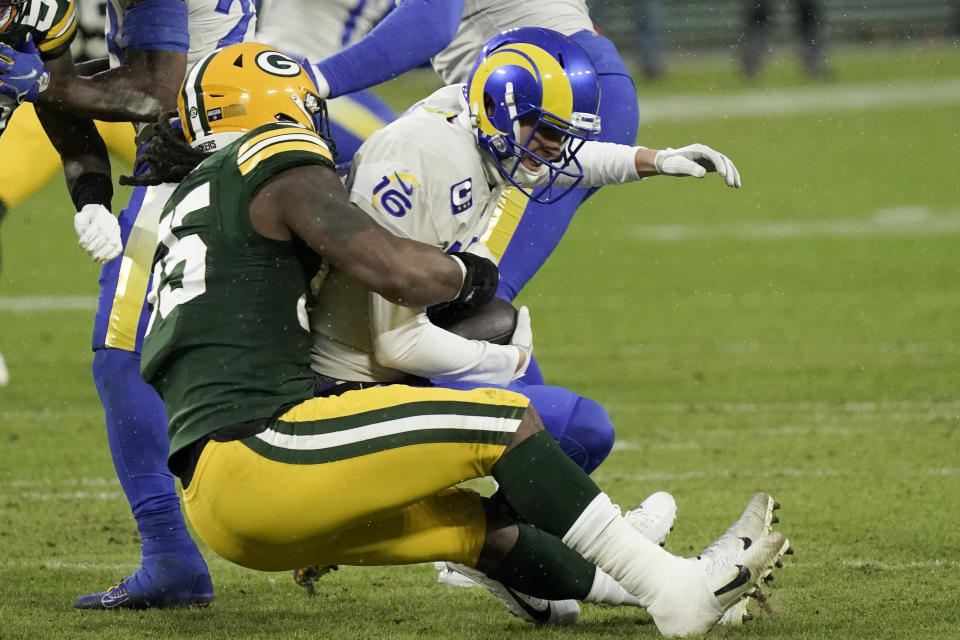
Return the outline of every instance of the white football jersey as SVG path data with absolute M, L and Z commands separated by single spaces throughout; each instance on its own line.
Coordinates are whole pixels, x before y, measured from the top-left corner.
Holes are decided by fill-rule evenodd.
M 335 54 L 365 36 L 393 7 L 396 0 L 263 0 L 258 11 L 258 25 L 256 40 L 275 47 L 298 57 L 306 57 L 315 62 Z
M 347 183 L 351 201 L 393 234 L 423 242 L 449 252 L 468 251 L 493 259 L 484 242 L 509 183 L 501 176 L 489 154 L 479 147 L 461 85 L 449 85 L 413 107 L 405 115 L 369 137 L 356 154 Z M 318 299 L 310 311 L 310 327 L 314 340 L 311 357 L 314 370 L 331 378 L 346 381 L 395 381 L 405 373 L 439 379 L 502 385 L 513 379 L 518 351 L 513 347 L 462 339 L 431 325 L 422 311 L 394 305 L 333 269 L 320 287 Z M 577 155 L 584 167 L 583 187 L 636 181 L 635 148 L 611 143 L 587 142 Z M 375 354 L 392 358 L 393 369 Z M 568 181 L 557 179 L 558 186 Z
M 256 17 L 255 13 L 250 17 L 254 5 L 252 1 L 244 2 L 238 0 L 226 4 L 225 8 L 220 10 L 221 0 L 189 0 L 188 5 L 189 50 L 187 56 L 187 70 L 201 58 L 224 45 L 220 43 L 229 37 L 231 43 L 252 40 L 256 27 Z M 119 41 L 123 25 L 123 16 L 127 7 L 131 4 L 130 0 L 109 0 L 113 10 L 108 12 L 108 22 L 106 28 L 107 37 L 114 40 L 116 51 L 121 47 Z M 112 52 L 110 58 L 111 67 L 120 66 L 121 62 Z
M 481 49 L 490 38 L 507 29 L 521 27 L 544 27 L 569 35 L 585 30 L 593 31 L 593 23 L 583 0 L 466 0 L 462 19 L 454 40 L 442 51 L 432 58 L 431 63 L 445 84 L 461 83 L 466 82 Z
M 469 122 L 461 85 L 444 87 L 366 141 L 355 156 L 347 184 L 352 202 L 397 236 L 418 240 L 447 251 L 473 250 L 487 256 L 481 240 L 505 182 L 479 149 Z M 310 312 L 311 330 L 314 336 L 313 369 L 335 379 L 355 381 L 393 381 L 402 373 L 379 365 L 374 357 L 373 335 L 378 327 L 389 327 L 397 321 L 390 315 L 410 312 L 391 304 L 333 270 L 322 284 L 317 305 Z

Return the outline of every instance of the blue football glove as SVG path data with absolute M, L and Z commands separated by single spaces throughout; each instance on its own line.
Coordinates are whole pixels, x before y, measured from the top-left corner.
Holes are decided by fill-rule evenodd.
M 19 104 L 25 101 L 30 102 L 35 102 L 41 92 L 48 87 L 50 74 L 45 68 L 30 33 L 24 41 L 23 51 L 17 51 L 6 45 L 0 43 L 0 94 L 5 95 Z

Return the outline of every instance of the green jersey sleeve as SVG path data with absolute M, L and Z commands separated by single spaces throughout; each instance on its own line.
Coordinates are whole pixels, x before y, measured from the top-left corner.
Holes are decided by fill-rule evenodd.
M 30 24 L 36 31 L 37 46 L 43 60 L 52 60 L 68 52 L 77 30 L 77 21 L 76 0 L 34 0 L 27 5 L 27 13 L 24 19 L 24 24 Z

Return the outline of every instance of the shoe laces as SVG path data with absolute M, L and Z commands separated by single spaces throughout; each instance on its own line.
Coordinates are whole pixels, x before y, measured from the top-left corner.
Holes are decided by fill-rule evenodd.
M 636 530 L 642 532 L 649 530 L 660 521 L 662 515 L 654 512 L 649 509 L 645 509 L 641 506 L 638 507 L 624 514 L 624 518 L 627 523 Z

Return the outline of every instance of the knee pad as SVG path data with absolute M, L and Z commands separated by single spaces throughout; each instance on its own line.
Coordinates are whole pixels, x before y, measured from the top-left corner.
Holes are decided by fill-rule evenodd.
M 610 453 L 615 439 L 615 428 L 608 413 L 599 403 L 581 396 L 574 406 L 568 425 L 559 441 L 560 447 L 588 474 L 597 468 Z

